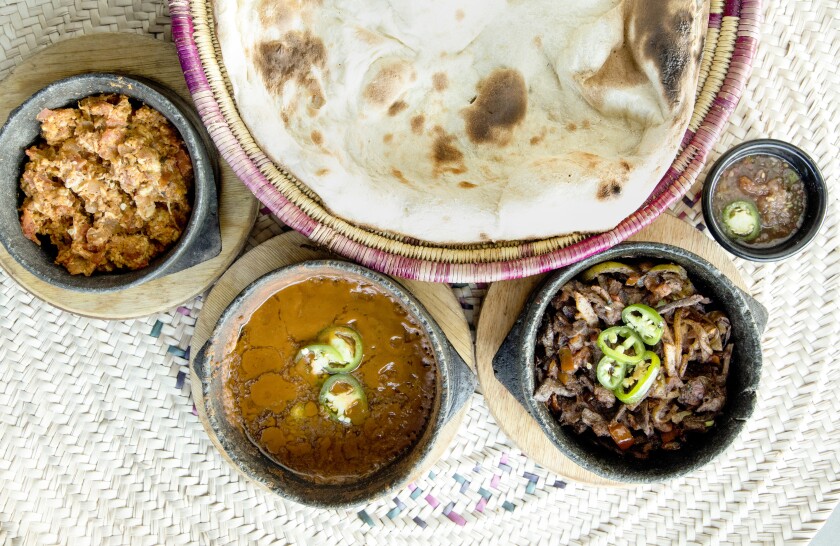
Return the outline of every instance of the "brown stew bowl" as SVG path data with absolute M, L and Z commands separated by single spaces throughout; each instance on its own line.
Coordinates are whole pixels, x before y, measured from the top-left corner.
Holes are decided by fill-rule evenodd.
M 607 251 L 555 272 L 534 292 L 492 361 L 495 376 L 528 412 L 559 451 L 583 468 L 597 475 L 617 482 L 636 483 L 654 483 L 667 481 L 700 468 L 720 455 L 735 439 L 754 410 L 759 385 L 762 362 L 760 339 L 768 318 L 766 310 L 707 261 L 681 248 L 659 243 L 641 242 L 621 244 Z M 695 435 L 679 451 L 655 451 L 646 459 L 625 457 L 596 443 L 590 432 L 579 435 L 558 423 L 544 403 L 535 400 L 533 394 L 536 390 L 534 359 L 537 333 L 543 317 L 552 299 L 561 288 L 591 266 L 605 261 L 644 258 L 652 261 L 676 263 L 684 267 L 699 292 L 711 298 L 716 306 L 727 314 L 731 322 L 731 340 L 735 345 L 727 381 L 727 402 L 712 431 Z
M 476 377 L 452 346 L 426 309 L 405 289 L 388 277 L 353 263 L 330 260 L 315 260 L 278 269 L 255 281 L 241 292 L 222 314 L 210 338 L 200 350 L 191 363 L 195 388 L 202 389 L 196 405 L 207 433 L 228 462 L 250 480 L 285 498 L 299 503 L 322 508 L 350 507 L 367 502 L 402 486 L 427 462 L 441 429 L 461 408 L 475 389 Z M 358 481 L 340 485 L 312 483 L 267 458 L 247 437 L 236 415 L 225 385 L 229 371 L 225 356 L 234 351 L 241 330 L 256 310 L 270 297 L 285 286 L 318 275 L 332 275 L 350 280 L 372 283 L 394 298 L 417 320 L 430 340 L 437 364 L 437 384 L 435 400 L 426 426 L 417 442 L 393 462 L 375 473 Z

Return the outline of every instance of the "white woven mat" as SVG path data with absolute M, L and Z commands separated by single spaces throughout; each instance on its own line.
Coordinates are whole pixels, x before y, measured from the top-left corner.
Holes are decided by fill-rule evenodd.
M 214 451 L 193 411 L 185 355 L 201 299 L 166 314 L 130 322 L 107 322 L 78 318 L 39 303 L 0 272 L 0 544 L 278 544 L 304 541 L 394 543 L 530 542 L 603 544 L 624 543 L 790 544 L 808 542 L 840 498 L 840 436 L 837 423 L 840 412 L 840 256 L 836 249 L 840 163 L 838 156 L 840 11 L 836 0 L 767 3 L 767 23 L 748 89 L 712 159 L 741 140 L 767 136 L 789 140 L 811 153 L 822 167 L 833 193 L 822 237 L 803 255 L 774 266 L 737 262 L 772 318 L 765 340 L 765 365 L 758 409 L 740 439 L 714 466 L 668 485 L 613 492 L 567 484 L 522 456 L 498 430 L 478 395 L 456 442 L 431 473 L 392 497 L 351 512 L 317 511 L 282 501 L 247 484 Z M 163 0 L 0 0 L 0 78 L 26 55 L 61 38 L 97 31 L 140 31 L 167 40 L 170 34 Z M 471 320 L 484 290 L 473 285 L 457 288 Z M 696 195 L 690 195 L 675 211 L 696 225 L 701 220 Z M 261 217 L 252 244 L 281 231 L 269 217 Z

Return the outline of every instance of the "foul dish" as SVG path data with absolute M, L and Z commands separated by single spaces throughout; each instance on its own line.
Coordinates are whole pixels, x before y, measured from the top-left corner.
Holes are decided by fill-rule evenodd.
M 392 463 L 418 440 L 429 421 L 436 395 L 437 365 L 430 340 L 419 323 L 399 302 L 372 283 L 325 275 L 311 277 L 285 286 L 261 305 L 242 328 L 229 360 L 226 386 L 232 405 L 248 437 L 273 461 L 310 482 L 340 484 L 361 479 Z
M 359 225 L 437 243 L 467 243 L 535 238 L 612 228 L 643 202 L 673 159 L 692 112 L 708 6 L 703 0 L 563 2 L 489 2 L 299 3 L 273 0 L 215 1 L 215 28 L 240 115 L 262 150 L 298 179 L 333 213 Z
M 697 291 L 682 266 L 670 263 L 606 261 L 592 267 L 564 286 L 553 298 L 543 317 L 536 342 L 536 401 L 544 402 L 561 425 L 570 426 L 578 435 L 591 431 L 605 447 L 639 458 L 647 458 L 653 450 L 680 450 L 691 433 L 704 433 L 713 428 L 726 403 L 726 384 L 734 347 L 729 341 L 731 327 L 729 318 L 715 306 L 713 301 Z
M 717 183 L 713 197 L 713 210 L 729 237 L 741 244 L 758 247 L 767 247 L 780 244 L 792 236 L 803 224 L 806 207 L 806 190 L 801 176 L 791 165 L 781 158 L 772 155 L 758 154 L 744 157 L 725 169 Z
M 78 107 L 42 110 L 38 116 L 43 141 L 25 150 L 28 157 L 20 183 L 20 189 L 25 197 L 20 210 L 20 222 L 24 235 L 38 245 L 45 244 L 55 249 L 55 262 L 72 274 L 82 275 L 143 268 L 174 245 L 185 229 L 191 209 L 190 193 L 193 183 L 193 167 L 185 145 L 177 131 L 163 115 L 149 106 L 134 103 L 125 95 L 108 94 L 88 97 L 78 102 Z

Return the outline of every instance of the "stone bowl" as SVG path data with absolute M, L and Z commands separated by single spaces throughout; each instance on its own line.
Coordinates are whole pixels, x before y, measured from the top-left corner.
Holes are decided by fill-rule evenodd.
M 456 415 L 475 389 L 476 377 L 458 354 L 429 313 L 408 291 L 389 278 L 359 265 L 338 260 L 314 260 L 278 269 L 253 282 L 237 296 L 220 317 L 211 336 L 195 356 L 191 365 L 194 376 L 200 382 L 192 387 L 200 392 L 199 414 L 208 434 L 225 459 L 247 478 L 289 500 L 318 508 L 346 508 L 368 502 L 402 486 L 426 464 L 443 426 Z M 233 351 L 241 330 L 253 313 L 271 296 L 288 285 L 319 275 L 331 275 L 354 281 L 365 281 L 375 285 L 396 299 L 420 324 L 431 342 L 437 365 L 437 390 L 429 421 L 417 442 L 393 462 L 375 473 L 357 481 L 339 485 L 314 483 L 304 479 L 267 458 L 248 438 L 233 408 L 233 401 L 224 385 L 230 370 L 226 356 Z
M 534 292 L 492 361 L 495 375 L 540 426 L 543 432 L 560 452 L 580 466 L 597 475 L 617 482 L 634 483 L 654 483 L 663 482 L 699 469 L 720 455 L 735 439 L 754 410 L 761 372 L 762 358 L 760 339 L 768 318 L 767 311 L 756 301 L 737 287 L 709 262 L 686 250 L 660 243 L 641 242 L 621 244 L 607 251 L 555 272 Z M 590 432 L 578 436 L 568 427 L 560 427 L 544 403 L 534 400 L 535 382 L 534 359 L 537 332 L 550 301 L 563 286 L 589 267 L 605 261 L 641 258 L 679 264 L 685 268 L 698 291 L 711 298 L 716 306 L 727 314 L 731 321 L 731 341 L 735 344 L 727 385 L 727 402 L 713 429 L 707 433 L 695 435 L 679 451 L 654 451 L 649 458 L 642 460 L 623 456 L 596 443 Z
M 109 293 L 136 286 L 151 280 L 181 271 L 215 257 L 221 250 L 221 237 L 218 213 L 218 167 L 213 146 L 192 108 L 176 93 L 150 80 L 107 73 L 91 73 L 73 76 L 50 84 L 33 95 L 12 112 L 0 132 L 0 240 L 10 255 L 28 271 L 43 281 L 59 288 L 90 293 Z M 180 238 L 170 249 L 144 268 L 128 272 L 95 274 L 90 276 L 72 275 L 54 261 L 55 256 L 26 238 L 21 229 L 18 210 L 23 200 L 19 185 L 26 159 L 25 150 L 40 139 L 40 122 L 35 118 L 41 110 L 75 106 L 81 98 L 104 93 L 123 94 L 158 111 L 166 117 L 180 133 L 192 161 L 194 175 L 192 211 L 186 227 Z

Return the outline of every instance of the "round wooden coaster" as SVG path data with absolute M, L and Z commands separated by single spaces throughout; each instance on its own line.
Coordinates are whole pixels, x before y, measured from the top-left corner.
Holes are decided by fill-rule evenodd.
M 329 258 L 342 259 L 315 245 L 301 234 L 292 231 L 272 238 L 248 252 L 238 260 L 222 275 L 209 294 L 197 319 L 194 333 L 190 345 L 190 354 L 195 356 L 210 336 L 219 318 L 227 307 L 245 287 L 264 275 L 278 268 L 308 260 Z M 446 336 L 470 368 L 475 372 L 475 359 L 469 326 L 457 299 L 448 285 L 401 279 L 395 279 L 413 294 L 433 317 Z M 422 474 L 438 460 L 453 440 L 470 404 L 469 399 L 466 404 L 442 430 L 427 463 L 416 475 Z M 205 428 L 209 427 L 205 413 L 201 389 L 192 389 L 193 398 L 200 418 Z M 199 381 L 190 367 L 191 385 L 198 385 Z M 235 467 L 234 463 L 220 450 L 224 458 Z
M 61 309 L 84 316 L 107 319 L 124 319 L 145 316 L 169 309 L 194 297 L 208 288 L 233 261 L 243 248 L 255 220 L 259 204 L 247 188 L 239 181 L 226 163 L 220 157 L 221 187 L 219 204 L 222 250 L 215 258 L 183 271 L 117 293 L 91 294 L 60 289 L 40 280 L 20 266 L 0 244 L 0 266 L 25 289 L 37 297 Z M 96 34 L 60 42 L 37 53 L 18 65 L 8 78 L 0 83 L 0 120 L 5 121 L 10 111 L 49 83 L 76 74 L 90 72 L 115 72 L 152 79 L 172 89 L 192 104 L 174 45 L 135 34 Z
M 494 418 L 506 435 L 528 456 L 546 468 L 568 479 L 588 485 L 623 487 L 633 485 L 605 479 L 582 468 L 563 455 L 547 438 L 538 424 L 495 377 L 492 366 L 492 360 L 524 306 L 530 294 L 540 283 L 546 275 L 540 275 L 519 280 L 496 282 L 489 289 L 483 304 L 477 327 L 476 340 L 476 358 L 479 380 L 485 399 Z M 710 262 L 742 289 L 747 290 L 745 283 L 728 255 L 723 249 L 692 226 L 668 214 L 663 214 L 653 224 L 629 240 L 659 242 L 681 247 L 702 257 Z

